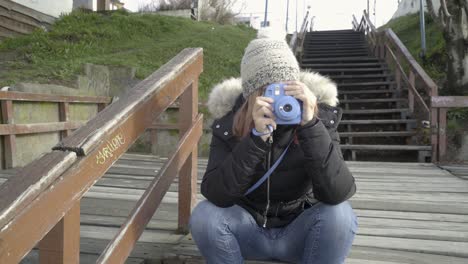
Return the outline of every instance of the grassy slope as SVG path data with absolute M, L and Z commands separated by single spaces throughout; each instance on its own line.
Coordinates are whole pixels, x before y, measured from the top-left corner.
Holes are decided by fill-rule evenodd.
M 425 62 L 418 56 L 421 52 L 421 40 L 419 16 L 418 14 L 415 14 L 393 19 L 381 28 L 390 28 L 394 31 L 409 50 L 413 56 L 426 71 L 437 83 L 441 84 L 445 78 L 445 67 L 446 63 L 445 44 L 441 30 L 432 19 L 429 14 L 426 14 L 426 42 L 427 49 Z
M 7 62 L 4 70 L 0 72 L 0 86 L 14 83 L 18 81 L 61 83 L 71 83 L 80 71 L 84 63 L 92 63 L 108 65 L 125 65 L 137 67 L 137 78 L 143 79 L 161 66 L 186 47 L 204 47 L 204 71 L 200 80 L 200 97 L 205 100 L 208 91 L 214 84 L 224 78 L 239 75 L 239 65 L 245 47 L 255 35 L 255 31 L 249 28 L 238 26 L 224 26 L 207 22 L 197 22 L 184 18 L 149 15 L 130 14 L 122 12 L 115 12 L 108 14 L 86 13 L 78 11 L 61 18 L 54 26 L 50 32 L 37 31 L 31 35 L 6 41 L 0 45 L 0 55 L 13 51 L 19 55 L 19 60 Z

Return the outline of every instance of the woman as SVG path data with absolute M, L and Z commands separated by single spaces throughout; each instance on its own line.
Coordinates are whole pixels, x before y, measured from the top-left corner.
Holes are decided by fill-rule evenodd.
M 354 180 L 342 157 L 337 130 L 342 111 L 337 107 L 337 87 L 330 80 L 315 73 L 300 71 L 297 61 L 283 38 L 272 36 L 270 32 L 259 32 L 257 39 L 251 41 L 245 51 L 241 65 L 241 79 L 230 79 L 216 86 L 211 92 L 208 103 L 210 111 L 215 119 L 212 126 L 212 139 L 208 164 L 200 190 L 207 200 L 199 203 L 192 213 L 190 228 L 195 242 L 208 263 L 242 263 L 244 259 L 273 260 L 297 263 L 343 263 L 350 249 L 357 227 L 357 220 L 347 200 L 356 192 Z M 274 99 L 263 96 L 265 87 L 273 83 L 282 83 L 286 94 L 294 97 L 303 103 L 300 125 L 277 125 L 272 106 Z M 250 190 L 274 164 L 279 159 L 279 164 L 268 178 L 256 189 Z M 274 128 L 272 133 L 267 127 Z

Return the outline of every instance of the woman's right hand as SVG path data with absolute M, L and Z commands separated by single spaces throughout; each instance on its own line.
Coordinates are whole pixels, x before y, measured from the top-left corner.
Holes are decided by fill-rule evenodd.
M 252 112 L 253 122 L 254 120 L 255 129 L 259 132 L 263 133 L 268 131 L 268 125 L 272 126 L 275 131 L 277 126 L 275 120 L 275 116 L 273 112 L 272 103 L 275 101 L 271 98 L 267 97 L 258 96 L 255 101 Z M 271 134 L 268 134 L 261 137 L 265 142 Z

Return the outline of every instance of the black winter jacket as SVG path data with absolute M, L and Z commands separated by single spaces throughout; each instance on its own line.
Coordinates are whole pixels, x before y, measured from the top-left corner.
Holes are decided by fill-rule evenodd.
M 343 159 L 339 144 L 339 138 L 337 127 L 342 115 L 341 109 L 323 103 L 319 104 L 319 116 L 303 126 L 280 126 L 273 132 L 273 143 L 265 142 L 259 137 L 252 135 L 239 139 L 233 136 L 232 127 L 234 114 L 244 101 L 240 94 L 236 99 L 233 107 L 228 113 L 213 122 L 209 161 L 201 186 L 201 192 L 209 201 L 220 207 L 227 207 L 237 204 L 250 212 L 258 224 L 268 228 L 285 226 L 293 220 L 305 209 L 318 201 L 330 204 L 338 204 L 350 198 L 356 191 L 354 179 Z M 244 195 L 248 188 L 258 181 L 278 158 L 291 140 L 293 141 L 284 158 L 269 178 L 257 189 L 248 195 Z

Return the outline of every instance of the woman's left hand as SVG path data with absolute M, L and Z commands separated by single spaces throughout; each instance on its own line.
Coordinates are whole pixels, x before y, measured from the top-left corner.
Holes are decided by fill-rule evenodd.
M 302 101 L 303 111 L 302 115 L 301 126 L 312 120 L 314 116 L 315 109 L 317 105 L 317 99 L 316 97 L 305 84 L 299 81 L 289 81 L 283 83 L 287 85 L 284 89 L 286 95 L 292 96 L 297 99 Z

